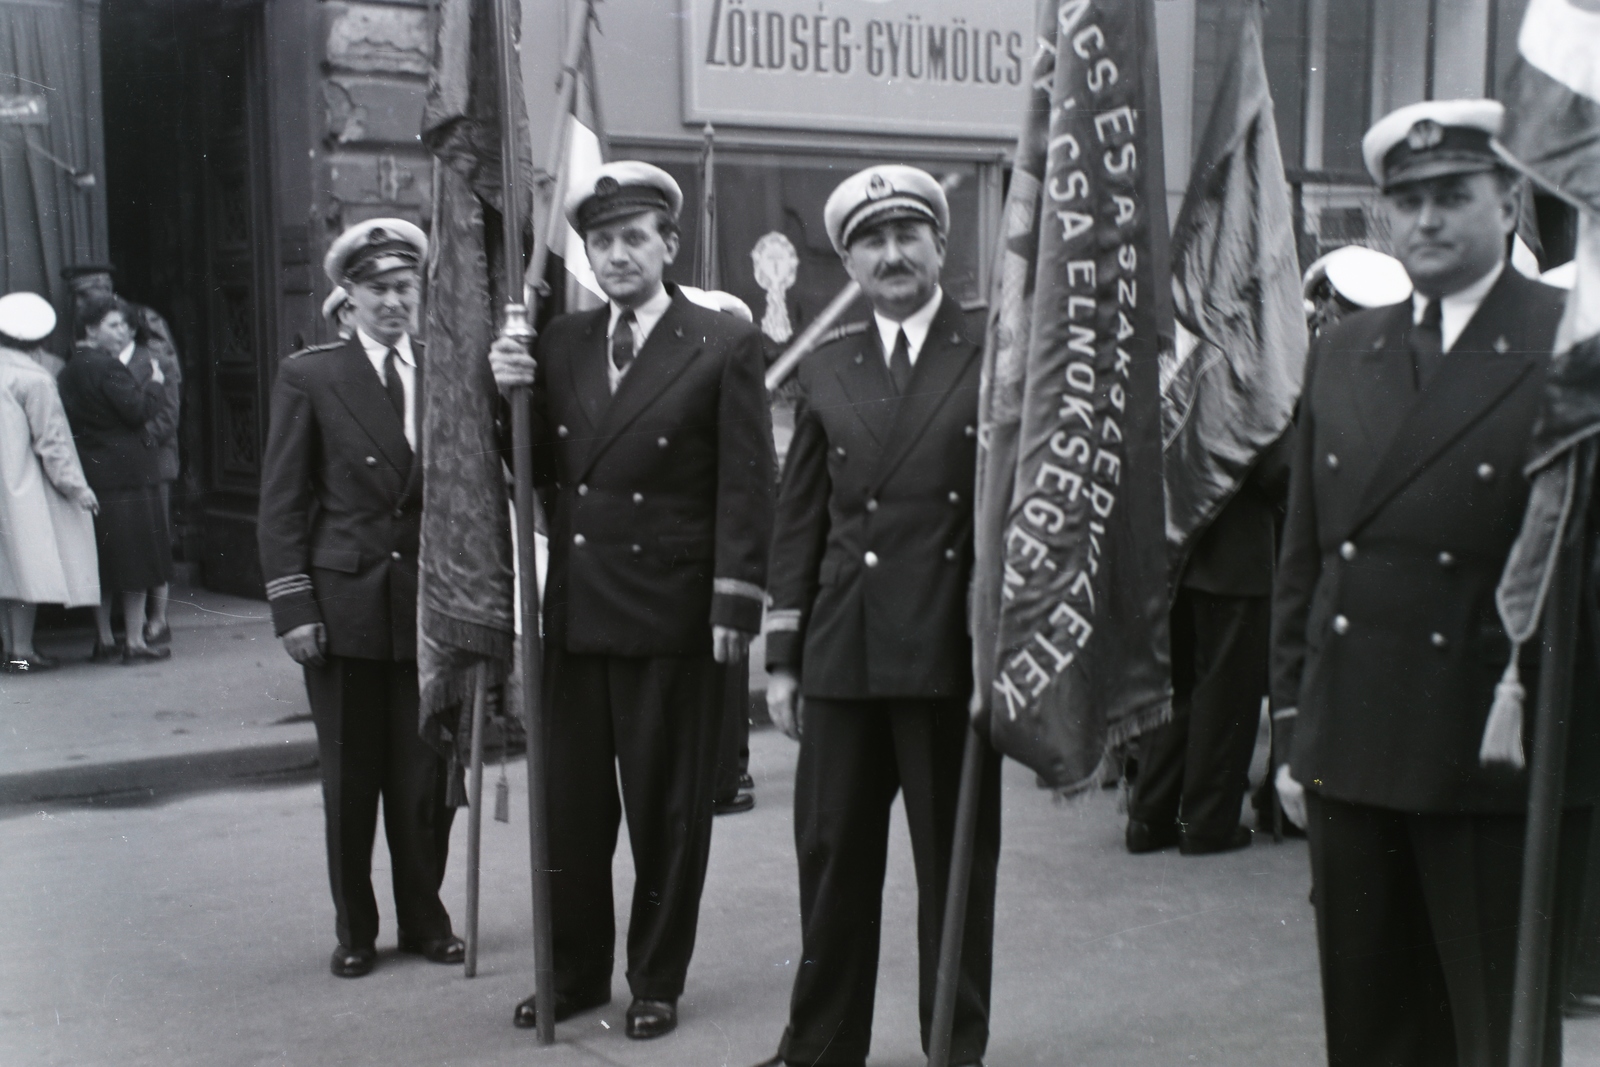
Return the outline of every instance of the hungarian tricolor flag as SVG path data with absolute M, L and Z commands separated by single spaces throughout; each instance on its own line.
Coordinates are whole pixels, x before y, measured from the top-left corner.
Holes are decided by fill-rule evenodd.
M 1521 531 L 1506 566 L 1496 598 L 1502 621 L 1515 646 L 1528 641 L 1538 628 L 1559 545 L 1573 515 L 1578 480 L 1596 469 L 1600 448 L 1600 8 L 1573 0 L 1530 0 L 1518 38 L 1518 58 L 1506 81 L 1503 99 L 1507 108 L 1500 140 L 1504 153 L 1546 190 L 1576 206 L 1579 216 L 1574 283 L 1556 339 L 1553 363 L 1527 469 L 1534 482 Z M 1521 692 L 1514 654 L 1492 708 L 1480 755 L 1485 763 L 1523 766 Z
M 1044 784 L 1067 794 L 1090 786 L 1109 747 L 1162 720 L 1170 710 L 1158 356 L 1163 334 L 1166 223 L 1152 0 L 1041 0 L 1031 92 L 1006 208 L 1004 242 L 986 347 L 981 395 L 973 611 L 977 713 L 996 749 L 1035 769 Z

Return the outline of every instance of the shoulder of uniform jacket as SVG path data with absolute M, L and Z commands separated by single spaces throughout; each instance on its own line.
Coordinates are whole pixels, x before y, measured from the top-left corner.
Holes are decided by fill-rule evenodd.
M 828 330 L 818 339 L 817 348 L 848 337 L 864 334 L 870 325 L 864 320 L 856 322 L 838 325 Z
M 336 341 L 310 346 L 291 353 L 287 358 L 294 359 L 321 352 L 327 352 L 344 347 L 345 341 L 341 339 Z

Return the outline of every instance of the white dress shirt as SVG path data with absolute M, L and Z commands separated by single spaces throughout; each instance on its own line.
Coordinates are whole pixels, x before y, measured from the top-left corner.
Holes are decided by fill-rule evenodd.
M 1497 281 L 1505 267 L 1503 260 L 1478 280 L 1460 291 L 1440 298 L 1442 351 L 1449 352 L 1489 292 Z M 1413 324 L 1421 324 L 1428 298 L 1413 291 Z
M 118 360 L 126 367 L 131 367 L 131 359 L 135 351 L 136 343 L 131 340 L 117 355 Z
M 874 310 L 874 317 L 882 344 L 883 356 L 887 365 L 891 360 L 898 332 L 904 328 L 907 340 L 910 363 L 914 366 L 930 330 L 932 320 L 940 308 L 943 296 L 942 288 L 936 287 L 935 292 L 928 302 L 903 321 L 899 322 L 889 319 Z
M 634 310 L 633 332 L 635 361 L 653 329 L 670 306 L 672 298 L 663 285 L 658 287 L 656 293 Z M 606 363 L 610 392 L 615 393 L 626 371 L 617 369 L 610 357 L 610 341 L 619 320 L 625 309 L 612 300 L 607 331 Z
M 396 368 L 405 396 L 404 434 L 414 452 L 417 446 L 416 429 L 415 378 L 416 366 L 408 335 L 403 335 L 394 347 L 397 353 Z M 358 327 L 355 333 L 381 384 L 385 386 L 385 365 L 388 347 L 372 338 Z

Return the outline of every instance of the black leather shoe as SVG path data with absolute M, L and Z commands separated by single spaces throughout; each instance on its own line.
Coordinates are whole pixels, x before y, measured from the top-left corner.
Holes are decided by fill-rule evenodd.
M 747 773 L 740 776 L 738 783 L 738 789 L 747 791 L 753 790 L 754 784 L 753 777 Z
M 1176 823 L 1161 825 L 1154 825 L 1129 817 L 1125 833 L 1125 849 L 1132 854 L 1143 854 L 1167 849 L 1180 844 L 1180 834 Z
M 1184 834 L 1179 844 L 1180 853 L 1187 856 L 1214 854 L 1234 851 L 1248 847 L 1252 841 L 1252 831 L 1247 827 L 1239 824 L 1229 836 L 1220 841 L 1214 841 L 1194 838 Z
M 453 935 L 431 940 L 414 939 L 402 932 L 398 937 L 398 949 L 404 953 L 421 955 L 431 962 L 441 964 L 460 964 L 464 962 L 465 948 L 464 941 Z
M 336 976 L 344 978 L 358 978 L 373 971 L 376 959 L 376 950 L 370 947 L 353 948 L 340 943 L 333 952 L 330 963 L 331 972 Z
M 714 815 L 726 815 L 742 813 L 752 810 L 755 805 L 755 800 L 752 794 L 745 792 L 741 792 L 725 800 L 714 801 L 713 806 Z
M 588 997 L 578 998 L 570 998 L 558 993 L 555 999 L 555 1022 L 562 1022 L 578 1014 L 609 1003 L 611 998 L 608 990 Z M 517 1004 L 514 1010 L 513 1023 L 518 1029 L 534 1029 L 537 1025 L 537 1014 L 536 995 L 531 995 Z
M 678 1020 L 675 1001 L 635 998 L 627 1011 L 625 1031 L 627 1037 L 636 1040 L 645 1040 L 660 1037 L 676 1029 Z
M 87 662 L 99 664 L 121 662 L 123 650 L 119 642 L 108 645 L 101 643 L 97 637 Z
M 760 1062 L 752 1067 L 788 1067 L 787 1062 L 783 1059 L 781 1055 L 775 1055 L 768 1059 Z

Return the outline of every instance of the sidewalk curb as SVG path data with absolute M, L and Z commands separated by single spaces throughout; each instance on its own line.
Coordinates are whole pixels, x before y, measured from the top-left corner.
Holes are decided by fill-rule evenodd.
M 154 800 L 181 793 L 261 783 L 315 780 L 319 768 L 316 740 L 309 738 L 274 744 L 53 768 L 13 774 L 0 774 L 0 815 L 11 809 L 47 803 L 103 801 L 137 802 Z

